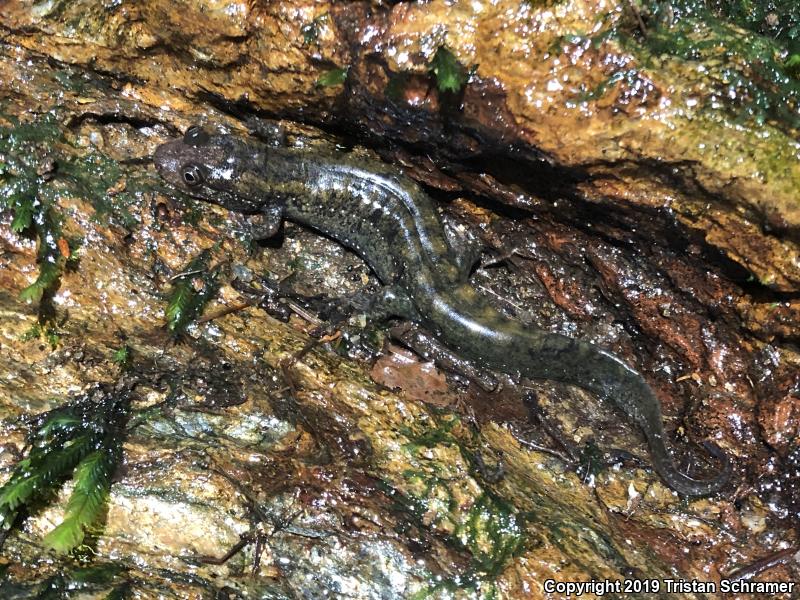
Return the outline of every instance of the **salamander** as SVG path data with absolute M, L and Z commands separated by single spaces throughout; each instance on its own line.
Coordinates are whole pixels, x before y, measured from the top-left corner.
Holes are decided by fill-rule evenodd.
M 354 158 L 347 153 L 275 146 L 248 138 L 214 133 L 192 126 L 183 137 L 158 146 L 153 158 L 159 174 L 175 188 L 190 195 L 242 213 L 261 214 L 268 224 L 267 233 L 276 232 L 283 218 L 314 229 L 353 249 L 366 261 L 384 285 L 379 303 L 385 313 L 417 322 L 457 354 L 484 367 L 516 377 L 553 380 L 578 386 L 617 406 L 644 433 L 654 469 L 668 486 L 685 495 L 707 495 L 718 491 L 728 480 L 732 469 L 726 455 L 710 441 L 703 446 L 723 464 L 719 472 L 709 479 L 693 479 L 677 469 L 668 451 L 659 400 L 642 375 L 616 355 L 586 341 L 523 325 L 497 311 L 467 280 L 473 263 L 449 241 L 432 198 L 398 169 L 377 161 Z

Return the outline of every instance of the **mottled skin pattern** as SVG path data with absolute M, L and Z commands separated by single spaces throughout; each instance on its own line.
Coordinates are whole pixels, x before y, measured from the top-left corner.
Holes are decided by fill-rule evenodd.
M 179 190 L 235 211 L 268 215 L 274 232 L 283 218 L 314 228 L 355 250 L 366 260 L 386 286 L 380 307 L 387 313 L 417 321 L 457 353 L 483 366 L 515 376 L 556 380 L 576 385 L 612 402 L 640 427 L 646 437 L 655 469 L 671 488 L 688 496 L 715 493 L 727 482 L 731 471 L 727 460 L 717 447 L 707 442 L 706 448 L 725 463 L 723 470 L 711 480 L 695 480 L 676 470 L 666 447 L 659 401 L 643 377 L 616 356 L 589 343 L 521 325 L 496 311 L 467 281 L 470 265 L 448 241 L 432 201 L 416 184 L 396 170 L 381 163 L 356 160 L 344 154 L 275 147 L 227 135 L 212 135 L 194 126 L 181 138 L 158 147 L 154 160 L 160 175 Z

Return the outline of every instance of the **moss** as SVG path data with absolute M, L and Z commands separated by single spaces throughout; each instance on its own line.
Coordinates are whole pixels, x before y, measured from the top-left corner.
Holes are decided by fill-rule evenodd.
M 329 18 L 329 14 L 325 13 L 302 26 L 300 31 L 303 36 L 303 41 L 305 45 L 317 44 L 321 27 L 325 25 Z
M 62 233 L 64 217 L 57 205 L 62 197 L 75 196 L 88 200 L 94 206 L 96 218 L 117 223 L 130 229 L 137 223 L 128 208 L 139 202 L 142 191 L 151 187 L 145 179 L 129 183 L 118 193 L 109 192 L 122 179 L 123 173 L 117 162 L 98 152 L 91 151 L 81 156 L 64 157 L 58 148 L 66 143 L 55 111 L 49 111 L 28 122 L 21 122 L 17 118 L 0 113 L 0 118 L 10 125 L 0 127 L 0 207 L 10 211 L 12 215 L 11 227 L 17 234 L 34 236 L 37 240 L 37 262 L 39 270 L 36 280 L 20 292 L 21 299 L 40 304 L 40 311 L 49 312 L 41 303 L 57 288 L 61 274 L 76 258 L 77 240 L 68 240 Z M 47 319 L 40 313 L 39 325 L 45 329 Z
M 0 529 L 10 529 L 26 511 L 50 501 L 61 484 L 72 477 L 75 483 L 62 523 L 46 536 L 44 543 L 62 554 L 70 552 L 83 542 L 87 530 L 100 520 L 111 485 L 111 478 L 121 458 L 124 437 L 120 434 L 128 415 L 129 399 L 127 393 L 98 389 L 37 417 L 28 440 L 30 453 L 16 465 L 8 479 L 0 489 Z
M 460 64 L 452 52 L 447 48 L 443 46 L 438 48 L 429 65 L 429 70 L 436 80 L 437 86 L 440 92 L 447 92 L 456 94 L 460 92 L 468 80 L 469 74 L 466 68 Z
M 522 549 L 523 533 L 521 520 L 511 504 L 489 492 L 484 492 L 477 500 L 469 511 L 466 521 L 456 533 L 473 556 L 475 572 L 489 578 L 497 577 L 509 560 Z
M 116 563 L 101 563 L 85 567 L 70 565 L 64 565 L 62 572 L 56 575 L 51 576 L 32 584 L 22 584 L 17 586 L 20 595 L 14 597 L 27 597 L 39 600 L 46 599 L 60 600 L 80 596 L 88 596 L 107 599 L 129 597 L 131 582 L 127 577 L 127 571 L 125 567 Z M 5 584 L 9 583 L 10 578 L 5 578 Z M 6 585 L 2 588 L 6 592 Z
M 338 68 L 327 71 L 319 77 L 316 83 L 317 87 L 331 87 L 341 85 L 346 81 L 349 67 L 342 68 Z
M 125 369 L 129 367 L 131 363 L 131 350 L 128 345 L 124 345 L 113 353 L 111 360 L 121 368 Z
M 41 339 L 45 341 L 50 345 L 51 349 L 55 350 L 60 342 L 61 335 L 57 326 L 51 319 L 41 318 L 25 332 L 24 332 L 20 338 L 23 342 L 37 339 Z
M 174 280 L 166 313 L 167 326 L 173 335 L 178 336 L 185 332 L 186 328 L 200 315 L 205 307 L 216 294 L 218 287 L 218 269 L 209 269 L 212 252 L 205 249 L 194 258 L 190 262 Z
M 475 464 L 469 451 L 465 449 L 458 433 L 461 422 L 458 416 L 447 413 L 434 415 L 435 426 L 414 433 L 409 428 L 403 432 L 410 439 L 403 447 L 409 455 L 409 464 L 415 465 L 403 471 L 405 494 L 389 487 L 397 508 L 409 515 L 421 527 L 437 526 L 443 531 L 449 531 L 446 542 L 460 552 L 467 552 L 471 558 L 468 568 L 463 572 L 451 578 L 433 582 L 414 597 L 423 598 L 435 596 L 441 592 L 468 590 L 479 592 L 481 597 L 492 598 L 497 594 L 493 581 L 508 564 L 509 560 L 520 553 L 525 545 L 524 517 L 517 512 L 511 504 L 490 491 L 484 490 L 475 498 L 467 509 L 463 508 L 465 489 L 457 496 L 454 488 L 462 478 L 451 473 L 442 471 L 444 467 L 426 457 L 432 449 L 456 446 L 467 464 Z
M 53 78 L 59 83 L 61 87 L 77 94 L 84 94 L 87 90 L 88 85 L 87 75 L 71 69 L 65 69 L 61 70 L 53 71 Z
M 54 177 L 55 164 L 49 150 L 60 136 L 55 114 L 51 112 L 30 123 L 23 123 L 14 117 L 0 114 L 0 118 L 10 123 L 12 127 L 0 127 L 0 206 L 12 212 L 12 229 L 19 234 L 33 234 L 38 240 L 37 258 L 39 273 L 35 282 L 20 292 L 21 299 L 38 302 L 46 292 L 55 288 L 70 250 L 61 236 L 61 218 L 55 206 L 58 194 L 49 181 Z
M 149 176 L 125 175 L 119 163 L 105 155 L 95 151 L 91 151 L 81 156 L 72 156 L 59 164 L 59 174 L 69 181 L 71 191 L 88 200 L 95 210 L 94 218 L 104 224 L 112 222 L 128 229 L 134 228 L 138 223 L 130 209 L 141 203 L 141 196 L 143 192 L 155 189 Z M 119 186 L 122 181 L 124 186 L 122 190 L 114 191 Z
M 718 0 L 710 5 L 700 0 L 679 0 L 667 3 L 653 0 L 642 3 L 640 10 L 646 30 L 642 31 L 640 26 L 633 26 L 628 30 L 621 29 L 615 33 L 628 49 L 638 54 L 646 65 L 655 57 L 668 55 L 689 63 L 696 62 L 703 66 L 692 70 L 704 85 L 705 110 L 721 110 L 741 121 L 750 121 L 757 125 L 769 121 L 780 128 L 794 130 L 800 127 L 800 84 L 794 66 L 798 61 L 795 57 L 800 51 L 800 13 L 795 2 L 752 2 L 748 0 Z M 750 35 L 743 35 L 742 27 L 748 28 Z
M 447 413 L 436 419 L 438 427 L 426 429 L 423 432 L 417 433 L 408 428 L 401 428 L 401 433 L 409 438 L 409 442 L 404 446 L 410 453 L 417 453 L 423 448 L 432 448 L 441 444 L 453 444 L 458 445 L 458 440 L 453 433 L 454 428 L 462 422 L 457 415 Z
M 402 73 L 391 73 L 384 92 L 387 98 L 395 102 L 401 101 L 406 90 L 409 82 L 408 74 L 400 72 Z
M 697 11 L 709 10 L 718 15 L 729 20 L 738 26 L 758 34 L 769 37 L 784 45 L 791 53 L 800 53 L 800 7 L 795 0 L 712 0 L 708 2 L 699 2 L 695 0 L 693 4 L 685 3 L 691 8 Z
M 635 88 L 641 80 L 641 75 L 639 69 L 623 69 L 612 74 L 607 78 L 601 82 L 591 90 L 585 89 L 582 95 L 578 98 L 579 102 L 596 100 L 601 98 L 617 83 L 623 81 L 630 88 Z

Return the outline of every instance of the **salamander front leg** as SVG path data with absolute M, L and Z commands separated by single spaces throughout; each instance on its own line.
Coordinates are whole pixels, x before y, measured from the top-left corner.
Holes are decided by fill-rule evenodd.
M 478 268 L 483 269 L 503 264 L 511 271 L 518 271 L 522 270 L 520 259 L 529 260 L 535 260 L 526 244 L 524 240 L 519 239 L 509 236 L 502 236 L 499 241 L 499 245 L 492 244 L 491 255 L 482 261 Z
M 279 231 L 284 218 L 284 207 L 278 203 L 264 208 L 262 212 L 249 216 L 247 220 L 251 235 L 257 241 L 271 238 L 275 236 Z
M 475 382 L 483 389 L 487 391 L 494 391 L 499 385 L 498 380 L 491 374 L 478 368 L 470 362 L 460 357 L 443 345 L 434 337 L 414 324 L 408 322 L 390 329 L 390 334 L 393 338 L 407 346 L 426 360 L 431 360 L 444 369 L 455 373 Z

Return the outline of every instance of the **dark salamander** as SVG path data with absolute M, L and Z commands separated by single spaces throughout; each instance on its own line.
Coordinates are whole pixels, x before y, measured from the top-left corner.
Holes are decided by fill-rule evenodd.
M 467 282 L 471 261 L 464 260 L 448 241 L 433 202 L 413 181 L 386 164 L 355 159 L 343 153 L 276 147 L 228 135 L 215 135 L 193 126 L 183 138 L 161 145 L 154 155 L 155 164 L 162 177 L 179 190 L 235 211 L 266 216 L 270 232 L 276 231 L 283 218 L 314 228 L 358 252 L 386 286 L 381 301 L 384 312 L 416 321 L 458 354 L 485 367 L 518 377 L 555 380 L 577 385 L 616 405 L 644 432 L 656 471 L 671 488 L 685 495 L 706 495 L 717 491 L 728 481 L 731 470 L 726 455 L 711 442 L 704 443 L 707 450 L 725 464 L 719 474 L 709 480 L 696 480 L 680 472 L 672 461 L 666 445 L 659 401 L 642 376 L 619 358 L 590 343 L 522 325 L 498 312 Z

